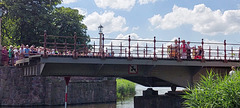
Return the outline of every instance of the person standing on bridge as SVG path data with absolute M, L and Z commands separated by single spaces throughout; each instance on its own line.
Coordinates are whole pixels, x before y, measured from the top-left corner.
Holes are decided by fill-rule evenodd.
M 190 41 L 188 41 L 187 44 L 187 59 L 190 60 L 191 58 L 191 52 Z
M 16 62 L 19 58 L 19 52 L 16 46 L 15 46 L 13 51 L 14 53 L 14 63 L 16 63 Z
M 1 53 L 2 53 L 2 57 L 1 61 L 4 66 L 8 66 L 8 62 L 9 58 L 8 56 L 8 52 L 6 48 L 6 46 L 4 46 Z
M 230 76 L 233 76 L 236 72 L 236 68 L 237 67 L 233 66 L 230 68 L 232 69 L 229 73 Z
M 182 59 L 187 59 L 187 44 L 186 46 L 185 40 L 180 41 L 182 42 L 182 44 L 180 48 L 181 48 L 181 55 Z
M 24 58 L 24 54 L 25 46 L 26 45 L 22 44 L 19 50 L 20 55 L 20 59 Z
M 24 57 L 27 58 L 29 57 L 30 51 L 29 46 L 27 44 L 26 47 L 24 51 Z
M 202 59 L 202 56 L 203 50 L 201 46 L 198 46 L 197 55 L 196 54 L 195 59 Z
M 10 45 L 9 49 L 8 53 L 9 51 L 9 62 L 10 66 L 13 66 L 14 64 L 14 56 L 13 47 L 14 46 Z
M 172 51 L 173 55 L 175 53 L 175 57 L 173 58 L 178 58 L 179 54 L 179 50 L 180 46 L 178 43 L 178 42 L 177 38 L 174 42 L 176 43 L 174 45 L 173 43 L 172 49 L 173 49 Z M 173 53 L 173 52 L 174 52 L 174 53 Z

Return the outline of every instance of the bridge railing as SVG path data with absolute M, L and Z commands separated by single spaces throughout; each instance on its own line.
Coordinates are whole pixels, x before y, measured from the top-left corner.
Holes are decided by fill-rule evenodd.
M 180 47 L 182 45 L 180 37 L 177 40 L 179 47 L 175 47 L 174 41 L 169 41 L 157 40 L 155 36 L 153 39 L 135 39 L 135 37 L 127 36 L 129 37 L 124 37 L 120 39 L 108 38 L 102 37 L 102 43 L 103 44 L 99 45 L 100 38 L 93 38 L 95 37 L 90 38 L 91 41 L 89 45 L 85 44 L 87 40 L 86 37 L 76 36 L 76 32 L 74 36 L 58 36 L 48 35 L 45 31 L 44 38 L 44 42 L 42 42 L 44 46 L 44 52 L 43 56 L 46 57 L 49 55 L 73 56 L 74 58 L 83 57 L 81 56 L 94 57 L 106 58 L 113 57 L 120 57 L 129 59 L 142 58 L 146 58 L 154 60 L 163 59 L 175 59 L 179 61 L 186 59 L 191 60 L 199 60 L 203 62 L 206 60 L 221 60 L 225 62 L 230 61 L 228 60 L 240 61 L 240 44 L 227 43 L 225 39 L 223 42 L 204 42 L 203 38 L 200 42 L 190 42 L 190 52 L 187 53 L 187 55 L 190 55 L 190 58 L 185 58 L 182 53 L 184 49 Z M 55 54 L 49 53 L 51 50 L 57 51 L 59 52 Z M 198 49 L 202 50 L 202 54 L 198 55 L 198 50 Z M 196 57 L 197 55 L 200 57 Z

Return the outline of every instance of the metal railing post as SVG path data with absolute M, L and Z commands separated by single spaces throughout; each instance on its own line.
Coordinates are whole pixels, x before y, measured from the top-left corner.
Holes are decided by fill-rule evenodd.
M 76 48 L 76 43 L 77 37 L 76 36 L 76 32 L 74 32 L 74 47 L 73 58 L 76 59 L 77 58 L 77 54 L 76 51 L 77 53 Z
M 202 45 L 202 54 L 201 57 L 202 55 L 201 61 L 204 62 L 205 62 L 204 57 L 204 41 L 203 38 L 201 43 Z
M 227 58 L 226 53 L 226 40 L 224 40 L 224 60 L 225 64 L 227 61 L 226 56 Z
M 156 55 L 156 37 L 154 35 L 154 42 L 153 40 L 154 44 L 154 58 L 153 59 L 154 61 L 157 60 Z
M 57 49 L 56 42 L 56 38 L 54 38 L 54 48 L 56 52 L 56 50 Z M 54 52 L 54 53 L 55 53 L 55 52 Z
M 147 58 L 148 52 L 148 47 L 146 42 L 146 51 L 145 54 Z
M 180 36 L 178 39 L 178 45 L 179 43 L 178 47 L 179 46 L 177 50 L 178 50 L 178 61 L 181 61 L 181 57 L 180 52 L 181 54 L 180 50 L 181 52 L 180 47 Z
M 130 44 L 131 40 L 130 35 L 129 36 L 128 43 L 129 41 L 128 49 L 129 53 L 128 51 L 128 60 L 132 59 L 131 58 L 130 55 L 131 57 L 130 46 L 131 48 Z
M 47 36 L 47 32 L 48 31 L 44 30 L 44 53 L 43 57 L 46 58 L 47 56 L 46 46 L 47 42 L 46 43 Z
M 123 56 L 122 55 L 122 41 L 120 44 L 120 52 L 119 57 Z
M 65 38 L 65 55 L 67 55 L 67 42 Z
M 102 47 L 101 52 L 102 50 L 102 58 L 106 58 L 103 56 L 105 56 L 104 51 L 104 35 L 103 33 L 102 40 Z
M 110 53 L 112 57 L 113 55 L 113 46 L 111 41 L 111 45 L 110 49 L 111 47 L 111 52 Z

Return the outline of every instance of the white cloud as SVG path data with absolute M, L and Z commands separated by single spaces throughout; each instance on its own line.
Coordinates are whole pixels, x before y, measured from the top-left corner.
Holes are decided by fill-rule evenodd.
M 132 31 L 135 31 L 139 29 L 139 27 L 134 27 L 133 26 Z
M 153 38 L 142 38 L 138 36 L 139 35 L 135 33 L 131 33 L 129 34 L 125 34 L 127 35 L 121 34 L 119 34 L 115 39 L 117 40 L 110 41 L 114 44 L 112 45 L 120 45 L 121 41 L 122 43 L 122 45 L 127 46 L 129 45 L 128 38 L 129 40 L 129 35 L 131 40 L 132 40 L 131 42 L 131 46 L 137 46 L 138 43 L 140 47 L 141 45 L 143 48 L 146 44 L 147 43 L 151 48 L 153 45 Z
M 141 5 L 151 3 L 149 2 L 154 3 L 158 0 L 139 0 L 139 4 Z
M 115 39 L 115 40 L 110 41 L 108 44 L 109 47 L 107 48 L 109 49 L 111 43 L 111 41 L 113 46 L 120 46 L 122 42 L 122 46 L 125 46 L 123 47 L 122 48 L 122 52 L 124 53 L 126 48 L 127 52 L 129 50 L 128 48 L 129 42 L 128 40 L 130 35 L 131 43 L 130 41 L 131 48 L 131 50 L 130 48 L 132 54 L 130 55 L 135 55 L 135 57 L 138 49 L 140 56 L 143 56 L 143 51 L 145 48 L 146 42 L 148 45 L 148 50 L 149 54 L 153 52 L 153 37 L 152 39 L 148 38 L 142 38 L 138 36 L 139 35 L 135 33 L 131 33 L 129 34 L 125 34 L 127 35 L 121 34 L 119 34 Z M 114 50 L 115 53 L 117 53 L 121 52 L 120 49 L 118 50 Z M 139 47 L 137 50 L 137 43 Z M 136 41 L 137 40 L 139 41 Z
M 62 4 L 63 3 L 64 4 L 68 4 L 73 3 L 78 1 L 76 0 L 63 0 Z
M 79 13 L 80 14 L 86 16 L 87 14 L 87 10 L 85 9 L 79 8 L 75 8 L 73 9 L 77 9 Z
M 119 31 L 123 32 L 129 29 L 127 28 L 129 27 L 124 26 L 126 25 L 126 19 L 124 17 L 120 16 L 115 16 L 115 13 L 113 12 L 107 12 L 107 11 L 102 14 L 100 14 L 96 12 L 94 12 L 86 16 L 86 17 L 83 21 L 83 23 L 87 25 L 89 31 L 90 30 L 97 30 L 99 25 L 102 24 L 104 28 L 103 27 L 103 32 L 106 33 L 110 33 Z
M 149 18 L 149 21 L 153 27 L 154 26 L 157 29 L 173 29 L 180 26 L 184 24 L 188 24 L 193 25 L 192 30 L 199 32 L 203 34 L 212 35 L 223 34 L 227 35 L 228 34 L 235 33 L 240 31 L 240 10 L 229 10 L 222 12 L 220 10 L 216 10 L 214 11 L 207 7 L 203 4 L 198 4 L 200 5 L 195 5 L 193 10 L 188 9 L 186 8 L 175 6 L 173 8 L 171 13 L 166 14 L 163 18 L 160 14 L 152 16 L 154 17 Z
M 101 8 L 105 8 L 104 9 L 108 8 L 115 9 L 130 10 L 134 7 L 136 0 L 94 0 L 96 5 Z

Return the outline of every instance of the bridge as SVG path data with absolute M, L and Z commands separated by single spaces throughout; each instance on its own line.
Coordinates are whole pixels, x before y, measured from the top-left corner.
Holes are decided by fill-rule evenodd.
M 121 77 L 148 87 L 174 87 L 185 87 L 193 84 L 200 79 L 201 74 L 205 75 L 207 70 L 212 70 L 222 75 L 228 74 L 226 73 L 230 71 L 230 66 L 239 66 L 240 56 L 240 44 L 227 43 L 225 39 L 222 43 L 212 43 L 204 42 L 203 38 L 200 42 L 191 42 L 191 52 L 190 54 L 191 58 L 186 59 L 181 57 L 181 53 L 176 53 L 183 50 L 179 47 L 173 47 L 175 41 L 169 41 L 157 40 L 155 36 L 152 40 L 142 40 L 131 38 L 131 36 L 121 39 L 105 38 L 103 34 L 100 34 L 100 38 L 91 38 L 91 44 L 87 45 L 77 40 L 82 40 L 87 41 L 86 37 L 76 36 L 57 36 L 49 35 L 45 32 L 43 36 L 44 40 L 43 44 L 44 52 L 40 55 L 36 55 L 23 59 L 17 61 L 17 66 L 23 67 L 25 76 L 32 76 L 36 75 L 47 76 L 76 76 L 99 77 Z M 197 46 L 201 46 L 203 53 L 200 54 L 201 58 L 196 59 L 194 56 L 194 50 Z M 177 42 L 180 46 L 180 37 Z M 58 53 L 50 53 L 53 50 Z

